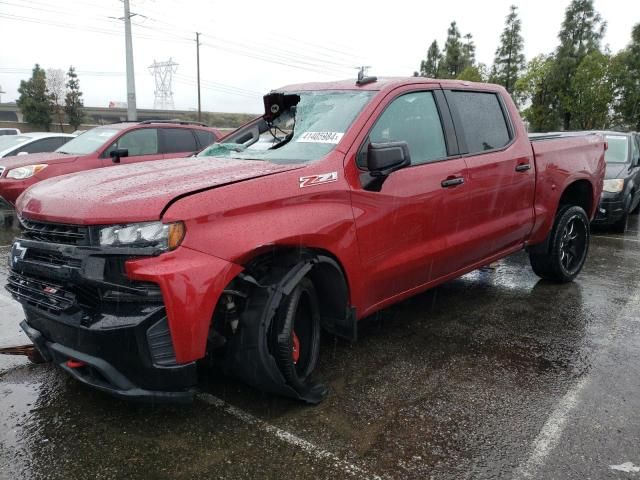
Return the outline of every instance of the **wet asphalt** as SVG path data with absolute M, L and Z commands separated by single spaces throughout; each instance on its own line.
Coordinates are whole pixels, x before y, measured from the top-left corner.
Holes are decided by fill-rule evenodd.
M 541 281 L 531 272 L 526 254 L 520 253 L 388 309 L 362 323 L 357 344 L 324 337 L 317 377 L 328 383 L 331 394 L 320 406 L 311 407 L 260 392 L 210 371 L 202 381 L 201 394 L 190 407 L 144 406 L 125 403 L 80 385 L 52 366 L 30 364 L 22 357 L 0 356 L 0 479 L 48 479 L 337 478 L 494 479 L 640 479 L 640 235 L 636 216 L 627 235 L 596 232 L 585 269 L 574 283 L 559 286 Z M 21 309 L 2 291 L 0 295 L 0 346 L 24 340 L 16 326 L 22 318 Z M 0 247 L 0 282 L 5 283 L 7 247 Z M 0 245 L 8 245 L 15 231 L 0 228 Z

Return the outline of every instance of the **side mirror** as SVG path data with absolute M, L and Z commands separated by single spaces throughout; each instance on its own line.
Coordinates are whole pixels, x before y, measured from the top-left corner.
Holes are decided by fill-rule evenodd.
M 18 156 L 28 155 L 28 152 L 22 151 L 21 151 L 17 153 L 17 157 Z
M 126 157 L 128 157 L 129 154 L 128 149 L 122 148 L 111 150 L 109 154 L 114 164 L 115 163 L 120 163 L 120 159 Z
M 369 144 L 367 154 L 367 165 L 369 172 L 372 177 L 386 177 L 395 171 L 408 166 L 411 164 L 410 154 L 408 145 L 406 141 L 397 141 L 399 142 L 377 143 L 373 143 Z

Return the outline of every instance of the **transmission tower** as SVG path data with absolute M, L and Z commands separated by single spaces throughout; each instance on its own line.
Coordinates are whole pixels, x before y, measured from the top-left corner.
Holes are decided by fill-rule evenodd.
M 149 68 L 150 73 L 155 77 L 155 90 L 154 109 L 169 110 L 175 109 L 173 98 L 172 83 L 173 74 L 176 73 L 178 65 L 170 58 L 168 61 L 160 62 L 155 61 Z

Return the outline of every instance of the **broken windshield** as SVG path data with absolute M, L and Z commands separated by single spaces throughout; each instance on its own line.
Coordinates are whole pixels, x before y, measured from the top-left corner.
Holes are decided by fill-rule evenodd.
M 314 92 L 297 92 L 300 97 L 298 104 L 283 111 L 269 124 L 270 128 L 260 134 L 258 138 L 247 144 L 225 143 L 214 144 L 199 154 L 200 157 L 216 157 L 240 159 L 265 160 L 276 163 L 298 163 L 318 160 L 333 150 L 352 123 L 375 92 L 367 91 L 318 91 Z

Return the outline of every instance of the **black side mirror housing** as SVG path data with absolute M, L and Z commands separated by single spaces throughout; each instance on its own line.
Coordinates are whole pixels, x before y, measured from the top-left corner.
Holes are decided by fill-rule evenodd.
M 368 147 L 367 156 L 367 165 L 369 172 L 372 177 L 385 177 L 397 170 L 411 165 L 410 153 L 408 145 L 406 141 L 396 141 L 398 142 L 378 143 L 370 143 Z
M 109 154 L 114 164 L 115 163 L 120 163 L 120 159 L 126 157 L 130 156 L 129 155 L 128 149 L 123 148 L 119 148 L 117 149 L 111 150 Z

